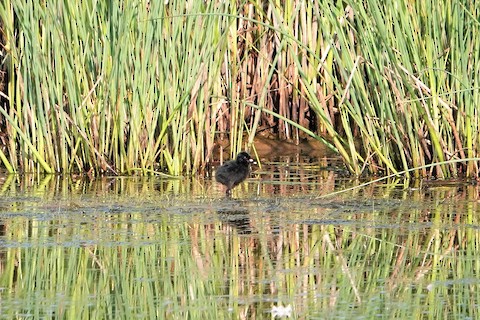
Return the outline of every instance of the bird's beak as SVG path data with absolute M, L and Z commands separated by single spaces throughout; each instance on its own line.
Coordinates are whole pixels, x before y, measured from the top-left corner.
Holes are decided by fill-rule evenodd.
M 255 162 L 254 159 L 249 159 L 249 162 L 252 164 L 257 164 L 256 160 Z

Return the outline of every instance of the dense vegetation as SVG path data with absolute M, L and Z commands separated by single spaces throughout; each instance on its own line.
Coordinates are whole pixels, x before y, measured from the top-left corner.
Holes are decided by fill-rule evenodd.
M 161 171 L 177 175 L 202 170 L 212 159 L 215 145 L 221 140 L 228 141 L 230 152 L 254 148 L 254 137 L 261 131 L 268 131 L 276 138 L 298 142 L 306 137 L 321 140 L 341 155 L 350 171 L 356 175 L 363 171 L 391 173 L 431 163 L 478 157 L 479 119 L 476 105 L 479 101 L 480 7 L 468 0 L 434 1 L 247 1 L 41 1 L 6 0 L 1 2 L 3 84 L 0 109 L 0 161 L 9 171 L 150 173 Z M 436 166 L 435 176 L 445 177 L 459 174 L 476 175 L 478 170 L 475 160 Z M 426 176 L 425 169 L 414 173 Z

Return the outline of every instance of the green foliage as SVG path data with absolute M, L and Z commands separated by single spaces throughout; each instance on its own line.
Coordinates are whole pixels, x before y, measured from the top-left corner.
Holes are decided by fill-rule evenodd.
M 119 1 L 109 2 L 86 1 L 78 2 L 37 2 L 27 5 L 20 0 L 0 7 L 3 18 L 14 11 L 14 20 L 4 27 L 8 36 L 9 56 L 12 66 L 11 81 L 16 87 L 10 91 L 10 108 L 0 108 L 7 121 L 7 129 L 11 133 L 8 163 L 20 171 L 77 171 L 92 170 L 131 173 L 138 168 L 146 173 L 159 169 L 177 175 L 200 166 L 207 145 L 212 146 L 215 128 L 214 103 L 218 102 L 219 93 L 214 92 L 212 84 L 218 77 L 221 63 L 217 62 L 225 50 L 225 36 L 232 19 L 215 13 L 222 13 L 226 10 L 214 3 L 179 1 L 166 5 L 162 2 Z M 209 15 L 184 15 L 191 12 L 200 14 L 208 11 Z
M 227 143 L 231 154 L 253 147 L 257 132 L 268 130 L 278 138 L 298 142 L 307 136 L 320 140 L 342 156 L 351 173 L 359 174 L 366 169 L 370 172 L 390 174 L 431 163 L 478 157 L 479 133 L 478 101 L 480 48 L 478 41 L 480 26 L 477 6 L 471 1 L 405 1 L 388 2 L 376 0 L 344 2 L 332 1 L 154 1 L 73 2 L 57 1 L 26 3 L 20 0 L 8 0 L 0 4 L 8 79 L 5 104 L 0 106 L 0 127 L 5 133 L 6 145 L 0 148 L 0 160 L 9 171 L 77 172 L 84 171 L 149 174 L 161 171 L 176 175 L 199 171 L 212 159 L 215 145 Z M 441 164 L 432 171 L 414 171 L 416 176 L 434 175 L 444 177 L 460 174 L 478 175 L 476 162 Z

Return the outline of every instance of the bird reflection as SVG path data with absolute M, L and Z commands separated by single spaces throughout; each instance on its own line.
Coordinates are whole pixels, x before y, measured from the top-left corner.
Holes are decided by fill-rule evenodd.
M 220 209 L 216 211 L 221 221 L 225 224 L 229 225 L 237 230 L 238 234 L 246 235 L 252 233 L 252 228 L 250 224 L 249 211 L 244 208 L 238 208 L 234 209 Z

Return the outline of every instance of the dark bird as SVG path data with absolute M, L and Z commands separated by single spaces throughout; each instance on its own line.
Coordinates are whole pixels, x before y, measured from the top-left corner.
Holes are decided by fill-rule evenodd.
M 220 183 L 227 187 L 226 194 L 227 196 L 231 196 L 231 190 L 247 178 L 251 170 L 251 165 L 254 161 L 249 154 L 245 152 L 240 152 L 237 156 L 236 160 L 232 160 L 225 163 L 216 170 L 215 179 Z

